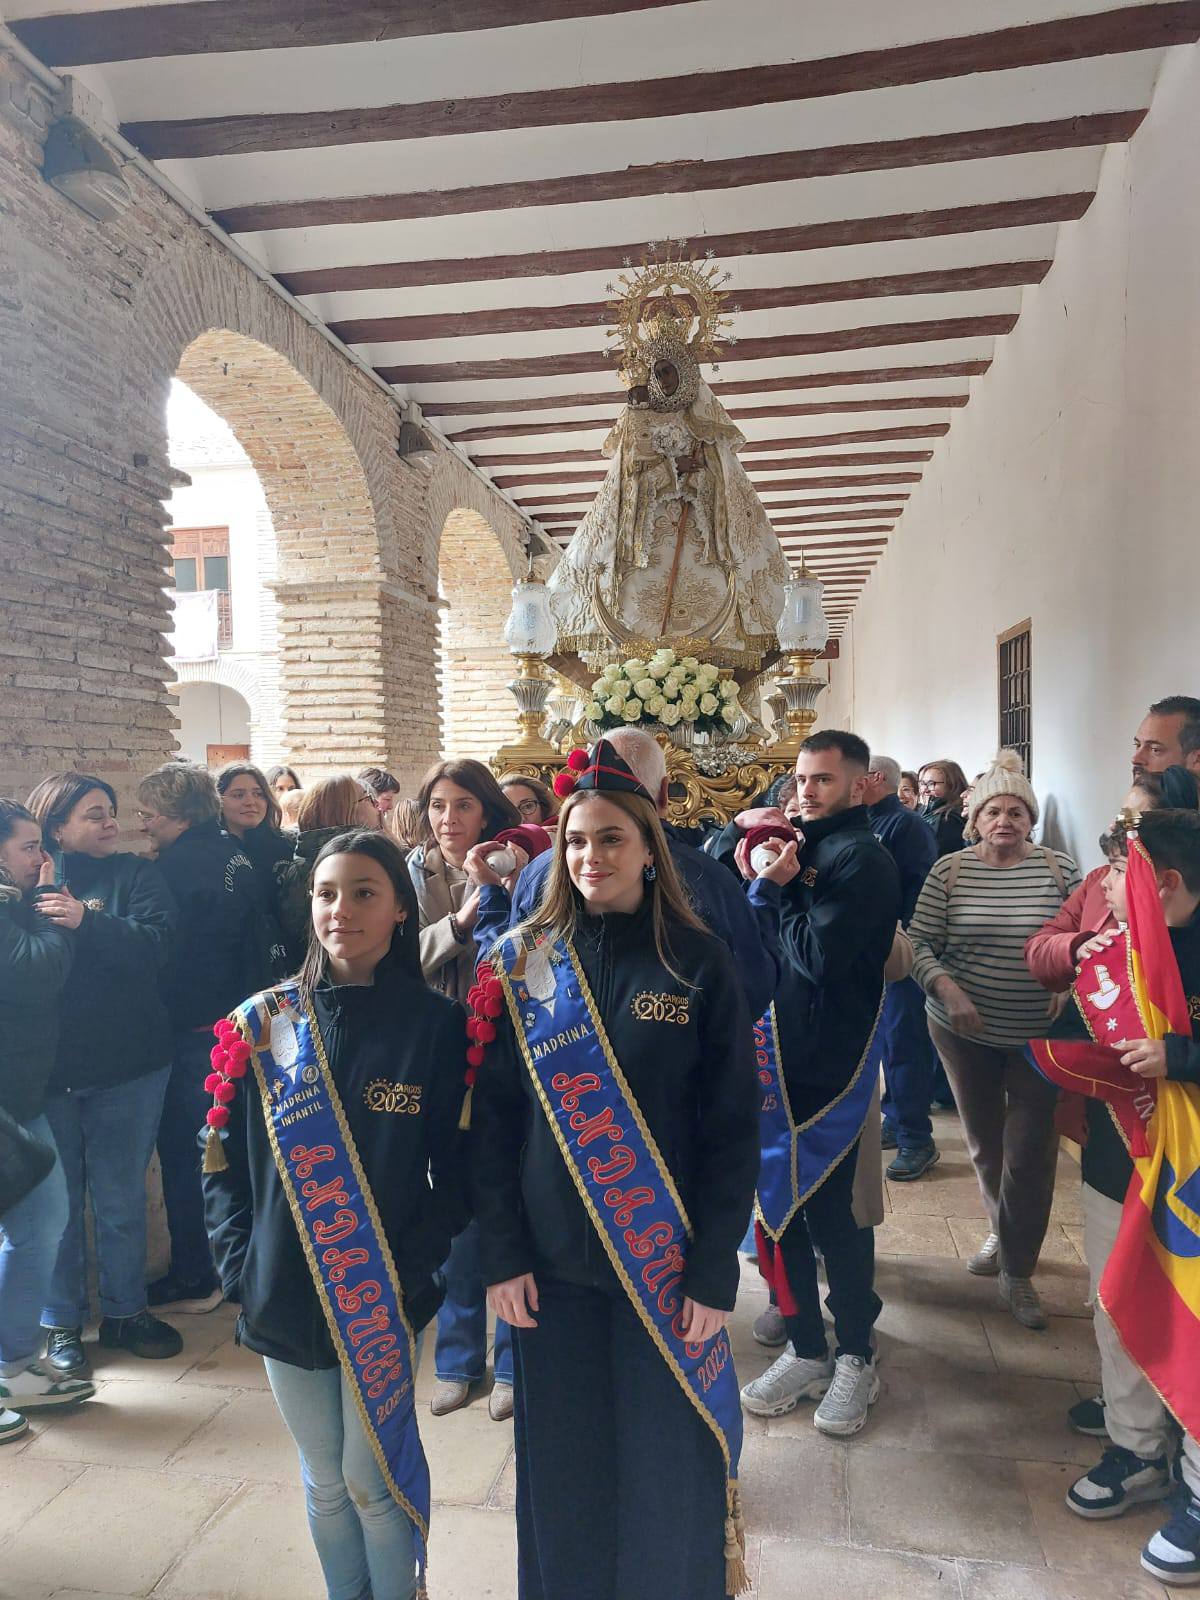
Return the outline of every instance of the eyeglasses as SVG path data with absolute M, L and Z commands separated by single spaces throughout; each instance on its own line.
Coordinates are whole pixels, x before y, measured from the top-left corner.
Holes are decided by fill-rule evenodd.
M 140 823 L 146 824 L 158 819 L 162 814 L 160 813 L 147 811 L 140 809 L 135 809 L 134 814 Z
M 521 816 L 528 817 L 540 817 L 541 809 L 540 801 L 534 799 L 527 799 L 517 803 L 516 809 Z

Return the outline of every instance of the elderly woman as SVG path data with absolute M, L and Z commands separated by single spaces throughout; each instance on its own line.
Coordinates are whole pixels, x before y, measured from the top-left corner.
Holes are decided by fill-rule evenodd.
M 990 1225 L 988 1239 L 967 1266 L 974 1274 L 999 1274 L 1000 1295 L 1022 1326 L 1041 1329 L 1047 1324 L 1031 1280 L 1047 1227 L 1053 1192 L 1057 1149 L 1054 1122 L 1055 1091 L 1024 1058 L 1027 1040 L 1044 1036 L 1051 1014 L 1050 998 L 1024 964 L 1024 942 L 1052 916 L 1081 880 L 1071 857 L 1030 843 L 1039 803 L 1014 751 L 1003 751 L 974 785 L 967 828 L 973 844 L 936 862 L 922 890 L 908 930 L 914 946 L 914 976 L 926 992 L 930 1032 L 953 1090 Z

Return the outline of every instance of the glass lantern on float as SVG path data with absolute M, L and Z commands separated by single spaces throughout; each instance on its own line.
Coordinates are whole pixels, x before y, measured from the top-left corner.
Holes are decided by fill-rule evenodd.
M 519 732 L 515 742 L 502 748 L 492 763 L 498 773 L 520 766 L 534 766 L 557 757 L 557 751 L 541 733 L 548 698 L 557 681 L 544 665 L 545 658 L 554 652 L 557 641 L 557 627 L 543 581 L 534 574 L 531 554 L 526 576 L 513 584 L 511 609 L 503 631 L 506 644 L 518 663 L 516 676 L 506 686 L 517 702 Z
M 784 602 L 777 626 L 779 648 L 788 656 L 788 671 L 776 679 L 775 692 L 783 699 L 785 723 L 770 751 L 776 759 L 794 759 L 816 720 L 816 701 L 827 683 L 812 674 L 812 665 L 827 646 L 829 628 L 822 604 L 823 584 L 802 565 L 784 588 Z

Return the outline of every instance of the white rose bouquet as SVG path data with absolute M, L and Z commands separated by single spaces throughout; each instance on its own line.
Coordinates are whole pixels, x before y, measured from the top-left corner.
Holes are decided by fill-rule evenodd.
M 670 647 L 662 647 L 647 661 L 636 659 L 606 666 L 592 686 L 592 697 L 585 709 L 586 718 L 601 730 L 641 723 L 670 727 L 690 723 L 696 732 L 726 735 L 741 715 L 736 682 L 721 678 L 718 668 L 690 656 L 679 659 Z

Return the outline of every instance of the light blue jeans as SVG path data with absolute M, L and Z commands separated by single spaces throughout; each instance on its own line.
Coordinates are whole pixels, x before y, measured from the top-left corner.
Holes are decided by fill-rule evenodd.
M 478 1223 L 473 1220 L 454 1239 L 449 1257 L 442 1267 L 447 1293 L 437 1316 L 436 1375 L 439 1380 L 473 1383 L 484 1378 L 486 1367 L 487 1333 L 486 1289 L 482 1277 Z M 513 1380 L 512 1328 L 497 1318 L 493 1356 L 495 1381 L 511 1385 Z
M 0 1376 L 11 1377 L 24 1370 L 39 1355 L 43 1339 L 40 1316 L 69 1214 L 67 1186 L 61 1161 L 57 1161 L 47 1176 L 20 1202 L 6 1211 L 0 1226 Z M 36 1138 L 53 1147 L 55 1138 L 44 1115 L 22 1124 Z
M 392 1496 L 379 1469 L 356 1409 L 353 1392 L 339 1368 L 309 1370 L 265 1357 L 265 1366 L 271 1389 L 299 1453 L 310 1530 L 326 1582 L 328 1600 L 414 1600 L 416 1582 L 413 1526 Z M 417 1338 L 417 1362 L 419 1366 L 421 1338 Z
M 46 1111 L 66 1181 L 70 1207 L 41 1319 L 46 1327 L 80 1328 L 88 1319 L 85 1210 L 89 1195 L 93 1214 L 101 1315 L 110 1319 L 136 1315 L 146 1308 L 146 1170 L 154 1149 L 170 1067 L 165 1067 L 122 1084 L 72 1091 L 47 1100 Z

